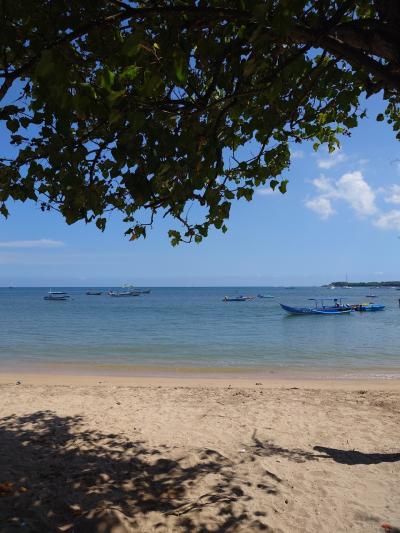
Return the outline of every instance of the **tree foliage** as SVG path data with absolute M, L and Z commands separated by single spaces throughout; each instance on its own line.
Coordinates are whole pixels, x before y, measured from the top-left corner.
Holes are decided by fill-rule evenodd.
M 201 241 L 211 225 L 224 231 L 232 201 L 242 198 L 250 201 L 257 186 L 266 184 L 285 193 L 287 183 L 281 176 L 290 163 L 290 144 L 313 140 L 315 148 L 326 142 L 331 152 L 338 144 L 340 135 L 348 134 L 365 112 L 360 108 L 360 96 L 382 92 L 387 105 L 385 113 L 376 118 L 391 123 L 395 131 L 399 131 L 400 43 L 400 3 L 396 0 L 174 0 L 133 2 L 121 0 L 1 0 L 0 65 L 0 120 L 5 124 L 15 156 L 0 158 L 0 211 L 7 217 L 9 200 L 35 200 L 44 209 L 57 208 L 70 224 L 82 219 L 104 229 L 109 211 L 122 211 L 132 239 L 143 235 L 157 213 L 178 219 L 180 228 L 169 231 L 173 245 L 183 240 Z M 200 220 L 191 221 L 188 212 L 193 202 L 202 206 Z

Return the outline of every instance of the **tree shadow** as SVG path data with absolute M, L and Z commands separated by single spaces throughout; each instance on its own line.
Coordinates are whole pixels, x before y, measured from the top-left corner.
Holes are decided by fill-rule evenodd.
M 367 465 L 385 463 L 390 463 L 400 461 L 400 453 L 365 453 L 355 450 L 344 450 L 320 446 L 316 446 L 312 449 L 325 454 L 318 456 L 322 458 L 330 458 L 338 463 L 350 465 Z
M 10 416 L 0 420 L 0 529 L 2 533 L 62 531 L 73 533 L 107 532 L 118 526 L 118 531 L 198 531 L 204 533 L 211 531 L 272 531 L 257 517 L 266 513 L 246 512 L 246 504 L 252 497 L 246 493 L 246 481 L 238 476 L 233 462 L 216 451 L 208 449 L 196 450 L 184 456 L 180 449 L 163 445 L 154 447 L 139 439 L 132 441 L 120 435 L 102 433 L 85 429 L 82 416 L 60 417 L 49 411 L 40 411 L 27 416 Z M 271 485 L 264 484 L 262 490 L 275 486 L 276 480 L 271 479 Z
M 288 449 L 275 444 L 271 441 L 261 441 L 256 434 L 256 430 L 254 430 L 252 437 L 253 444 L 250 448 L 256 456 L 269 457 L 277 455 L 299 463 L 309 460 L 318 460 L 319 456 L 314 453 L 299 449 Z
M 321 459 L 331 459 L 340 464 L 355 465 L 365 465 L 385 463 L 390 463 L 400 461 L 400 453 L 365 453 L 355 450 L 344 450 L 320 446 L 314 446 L 313 450 L 320 453 L 316 453 L 299 449 L 290 449 L 279 446 L 270 441 L 261 441 L 256 435 L 256 430 L 254 430 L 252 437 L 253 444 L 251 448 L 254 454 L 259 456 L 268 457 L 278 455 L 285 458 L 299 463 L 307 461 L 313 461 Z

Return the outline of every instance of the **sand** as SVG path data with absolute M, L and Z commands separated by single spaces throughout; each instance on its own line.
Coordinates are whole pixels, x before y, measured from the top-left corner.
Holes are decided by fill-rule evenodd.
M 400 529 L 400 381 L 335 381 L 211 380 L 152 378 L 114 378 L 1 374 L 0 382 L 0 532 L 100 532 L 258 532 L 383 532 L 382 523 Z

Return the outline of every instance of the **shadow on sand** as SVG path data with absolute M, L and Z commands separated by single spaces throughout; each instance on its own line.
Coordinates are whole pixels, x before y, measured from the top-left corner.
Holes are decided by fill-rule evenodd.
M 275 444 L 270 441 L 261 441 L 257 436 L 255 429 L 252 436 L 253 443 L 251 447 L 254 454 L 258 456 L 269 457 L 278 455 L 287 459 L 300 463 L 307 461 L 313 461 L 321 459 L 331 459 L 340 464 L 353 465 L 366 465 L 395 462 L 400 461 L 400 453 L 365 453 L 355 450 L 344 450 L 320 446 L 314 446 L 313 450 L 321 453 L 316 453 L 299 449 L 288 449 Z
M 42 411 L 23 417 L 10 416 L 0 421 L 0 527 L 1 533 L 28 532 L 52 532 L 63 531 L 72 533 L 147 531 L 216 532 L 235 531 L 273 531 L 259 519 L 266 515 L 262 511 L 247 513 L 247 503 L 252 497 L 246 494 L 246 481 L 236 475 L 231 461 L 216 451 L 203 449 L 189 456 L 182 456 L 181 450 L 164 446 L 152 447 L 140 440 L 130 441 L 119 435 L 98 433 L 84 429 L 82 417 L 60 417 L 49 411 Z M 271 487 L 275 487 L 277 480 L 271 480 Z
M 388 463 L 400 461 L 400 453 L 365 453 L 355 450 L 343 450 L 319 446 L 315 446 L 313 450 L 324 453 L 318 456 L 322 458 L 330 458 L 339 463 L 349 465 L 367 465 L 383 463 Z

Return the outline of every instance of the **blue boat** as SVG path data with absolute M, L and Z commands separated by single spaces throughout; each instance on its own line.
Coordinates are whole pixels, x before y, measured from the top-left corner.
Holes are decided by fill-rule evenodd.
M 351 307 L 354 311 L 365 312 L 372 312 L 381 311 L 385 309 L 385 305 L 372 303 L 361 303 L 363 304 L 359 304 L 351 305 Z
M 266 295 L 258 294 L 257 297 L 261 299 L 272 299 L 275 297 L 271 295 Z
M 289 306 L 284 304 L 280 304 L 283 309 L 290 314 L 299 315 L 330 315 L 347 314 L 351 313 L 352 309 L 350 306 L 344 305 L 342 303 L 342 299 L 338 298 L 332 299 L 333 305 L 326 306 L 324 303 L 325 299 L 321 300 L 311 298 L 310 300 L 315 301 L 315 307 L 297 307 Z

